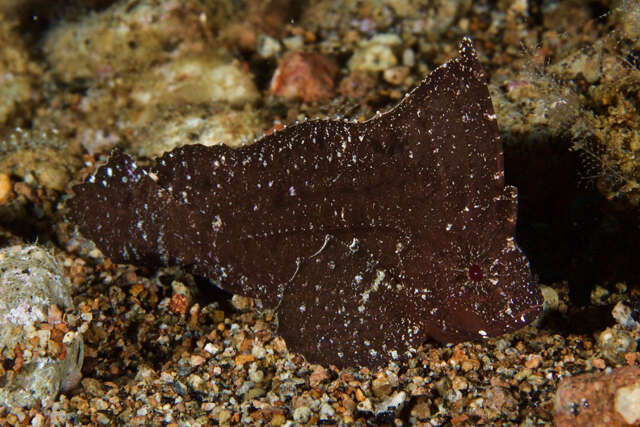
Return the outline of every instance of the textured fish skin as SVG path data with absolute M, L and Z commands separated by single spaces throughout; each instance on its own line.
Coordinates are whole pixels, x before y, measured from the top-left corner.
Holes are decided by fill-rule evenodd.
M 392 359 L 403 359 L 428 339 L 453 342 L 496 336 L 520 328 L 540 315 L 542 299 L 526 258 L 514 239 L 517 209 L 517 190 L 504 184 L 503 154 L 495 115 L 483 72 L 470 39 L 462 40 L 458 56 L 434 70 L 393 109 L 362 123 L 346 121 L 315 120 L 288 127 L 239 149 L 187 145 L 162 155 L 150 171 L 137 167 L 131 158 L 118 150 L 86 183 L 74 187 L 75 197 L 68 202 L 70 219 L 113 261 L 153 266 L 180 265 L 192 273 L 215 279 L 226 291 L 261 299 L 264 305 L 278 310 L 279 330 L 291 351 L 300 352 L 311 362 L 344 366 L 378 366 Z

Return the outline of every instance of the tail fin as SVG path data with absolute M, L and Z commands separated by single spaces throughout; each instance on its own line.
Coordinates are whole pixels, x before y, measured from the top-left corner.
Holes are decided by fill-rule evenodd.
M 131 157 L 116 149 L 110 157 L 108 162 L 83 184 L 74 187 L 75 197 L 68 202 L 70 220 L 78 225 L 80 232 L 86 237 L 94 241 L 106 256 L 119 263 L 134 263 L 151 267 L 165 265 L 192 264 L 198 255 L 201 244 L 200 231 L 211 227 L 200 228 L 205 222 L 185 204 L 175 199 L 168 191 L 157 184 L 154 175 L 137 166 Z

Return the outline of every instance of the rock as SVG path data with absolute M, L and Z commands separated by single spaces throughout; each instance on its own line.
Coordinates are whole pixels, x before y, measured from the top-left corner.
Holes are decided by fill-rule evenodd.
M 635 383 L 628 386 L 619 388 L 616 392 L 614 402 L 614 408 L 624 419 L 629 424 L 636 424 L 640 419 L 640 381 L 636 381 Z
M 604 305 L 610 295 L 610 291 L 604 287 L 600 285 L 596 285 L 593 289 L 590 294 L 590 300 L 592 304 L 597 305 Z
M 264 374 L 262 370 L 255 369 L 255 363 L 252 363 L 252 364 L 249 370 L 249 377 L 251 381 L 258 384 L 262 382 L 264 378 Z
M 382 416 L 388 414 L 396 414 L 400 412 L 404 406 L 407 396 L 406 392 L 402 391 L 400 392 L 396 392 L 391 396 L 386 399 L 377 405 L 376 404 L 375 412 L 376 416 Z
M 383 71 L 383 77 L 385 81 L 393 85 L 401 85 L 405 83 L 410 71 L 408 67 L 404 66 L 395 66 L 397 67 L 392 67 Z
M 412 408 L 410 413 L 411 417 L 416 419 L 418 421 L 428 420 L 431 415 L 430 405 L 429 401 L 423 398 L 419 398 L 418 402 Z
M 523 134 L 535 136 L 535 141 L 546 141 L 549 135 L 554 136 L 562 134 L 566 129 L 572 125 L 582 111 L 579 97 L 569 90 L 564 90 L 549 73 L 535 74 L 530 71 L 524 71 L 503 82 L 505 91 L 490 86 L 493 104 L 502 130 L 506 132 L 507 136 L 506 142 L 509 142 L 510 135 L 519 135 Z
M 238 23 L 231 23 L 222 29 L 221 34 L 221 39 L 225 45 L 232 47 L 240 51 L 249 53 L 251 52 L 255 52 L 257 47 L 257 38 L 258 40 L 257 28 L 249 22 L 242 22 Z
M 12 186 L 10 176 L 4 173 L 0 173 L 0 205 L 4 204 L 10 200 L 12 195 Z
M 549 312 L 558 310 L 560 302 L 559 296 L 557 291 L 553 288 L 548 286 L 542 285 L 540 288 L 542 295 L 544 299 L 543 306 L 543 313 L 547 313 Z
M 338 89 L 339 93 L 346 97 L 359 100 L 363 100 L 375 92 L 376 82 L 368 73 L 362 70 L 356 70 L 341 80 Z
M 286 419 L 283 414 L 274 414 L 273 418 L 271 420 L 271 425 L 274 426 L 279 426 L 285 423 Z
M 300 35 L 294 35 L 296 36 L 288 37 L 283 39 L 282 42 L 286 49 L 292 51 L 299 51 L 303 49 L 304 45 L 304 38 Z
M 551 67 L 550 71 L 557 74 L 567 80 L 574 80 L 582 76 L 587 83 L 594 84 L 599 80 L 602 74 L 601 70 L 602 56 L 600 52 L 592 50 L 584 52 L 580 51 L 574 53 Z
M 0 403 L 9 406 L 31 407 L 37 405 L 49 406 L 60 390 L 77 384 L 81 377 L 80 371 L 83 360 L 83 342 L 80 334 L 73 331 L 63 334 L 56 325 L 66 326 L 60 310 L 72 307 L 69 282 L 63 273 L 62 267 L 49 252 L 39 246 L 12 246 L 0 250 L 0 353 L 3 360 L 0 381 L 4 386 L 0 389 Z
M 23 119 L 30 116 L 38 98 L 38 81 L 42 73 L 40 66 L 29 57 L 27 48 L 14 29 L 14 25 L 11 21 L 0 14 L 0 63 L 0 94 L 0 126 L 6 123 L 12 126 L 21 125 Z
M 281 53 L 282 47 L 278 40 L 265 34 L 261 34 L 257 36 L 257 47 L 256 49 L 259 56 L 264 59 L 272 58 L 276 57 Z
M 149 111 L 148 122 L 137 131 L 131 149 L 137 156 L 155 157 L 183 145 L 196 143 L 208 146 L 224 144 L 231 147 L 236 148 L 251 142 L 267 128 L 267 124 L 259 116 L 256 111 L 248 107 L 241 110 L 235 110 L 229 107 L 220 107 L 195 106 L 186 108 L 182 108 L 178 111 L 172 108 L 163 108 L 153 111 Z
M 434 7 L 430 9 L 427 17 L 424 22 L 424 30 L 427 34 L 429 39 L 437 39 L 438 35 L 443 34 L 453 25 L 457 16 L 464 16 L 465 10 L 470 6 L 461 0 L 453 0 L 447 1 L 439 2 L 438 7 Z
M 169 105 L 224 103 L 229 105 L 240 106 L 251 104 L 258 98 L 258 93 L 250 73 L 244 70 L 237 61 L 232 61 L 223 51 L 212 54 L 183 58 L 153 67 L 147 72 L 141 75 L 138 82 L 132 91 L 131 98 L 141 106 L 146 106 L 154 104 Z
M 616 8 L 612 10 L 611 18 L 616 24 L 625 38 L 631 41 L 634 45 L 636 49 L 640 48 L 640 5 L 637 1 L 629 0 L 623 0 L 618 3 Z
M 39 132 L 17 128 L 4 140 L 0 140 L 0 170 L 4 173 L 17 176 L 28 184 L 34 186 L 38 185 L 62 192 L 72 178 L 82 166 L 81 160 L 75 155 L 76 151 L 74 147 L 58 135 L 57 131 Z
M 636 337 L 629 331 L 615 327 L 610 327 L 601 332 L 597 341 L 597 345 L 603 357 L 615 364 L 621 364 L 625 362 L 625 353 L 633 352 L 637 349 Z
M 574 377 L 563 379 L 558 387 L 554 401 L 554 421 L 557 427 L 580 425 L 599 426 L 625 426 L 640 421 L 640 368 L 627 366 L 615 369 L 610 374 L 585 374 Z
M 326 422 L 332 419 L 335 415 L 335 409 L 329 404 L 325 402 L 321 405 L 319 413 L 319 419 Z
M 329 376 L 327 369 L 320 365 L 313 365 L 313 371 L 309 377 L 309 382 L 312 387 L 316 387 L 325 381 Z
M 180 136 L 180 145 L 214 139 L 216 143 L 231 141 L 237 145 L 254 138 L 257 134 L 248 135 L 246 126 L 239 126 L 244 118 L 226 121 L 225 113 L 211 124 L 206 123 L 209 117 L 216 115 L 215 108 L 224 109 L 228 107 L 249 108 L 260 97 L 253 77 L 245 63 L 233 58 L 214 34 L 229 21 L 230 9 L 221 5 L 191 0 L 183 2 L 164 2 L 157 0 L 143 0 L 135 3 L 117 2 L 102 11 L 80 16 L 77 20 L 54 26 L 43 37 L 43 51 L 49 66 L 51 85 L 73 87 L 72 107 L 64 109 L 49 107 L 55 118 L 55 124 L 62 134 L 81 135 L 83 147 L 92 154 L 108 151 L 111 146 L 119 142 L 130 142 L 132 153 L 136 150 L 139 140 L 143 146 L 136 155 L 155 156 L 175 147 L 175 139 Z M 238 111 L 236 115 L 243 116 L 245 111 Z M 228 136 L 240 134 L 239 139 Z M 222 132 L 227 138 L 218 138 Z
M 56 26 L 45 36 L 43 49 L 50 66 L 56 75 L 66 83 L 86 79 L 92 80 L 109 77 L 134 70 L 144 70 L 153 64 L 158 64 L 182 57 L 212 50 L 217 46 L 211 46 L 212 31 L 218 24 L 226 20 L 224 9 L 215 5 L 192 1 L 166 3 L 160 8 L 157 0 L 144 0 L 136 3 L 134 8 L 127 2 L 117 2 L 110 7 L 102 11 L 85 15 L 81 20 Z M 207 26 L 201 21 L 203 16 L 207 18 Z
M 410 48 L 406 48 L 402 53 L 402 62 L 404 66 L 410 68 L 414 66 L 416 62 L 416 56 L 414 50 Z
M 370 399 L 366 397 L 363 401 L 359 402 L 356 408 L 360 412 L 368 415 L 373 413 L 373 405 Z
M 296 423 L 306 423 L 309 419 L 311 417 L 312 413 L 311 409 L 307 406 L 300 406 L 293 411 L 293 418 Z
M 633 332 L 640 333 L 640 322 L 634 319 L 633 315 L 633 311 L 631 307 L 630 307 L 622 301 L 619 301 L 614 307 L 612 311 L 612 315 L 618 324 L 619 324 L 624 328 Z
M 252 299 L 250 298 L 235 294 L 232 297 L 231 302 L 232 306 L 237 310 L 242 312 L 250 310 L 252 307 Z
M 231 411 L 225 409 L 225 410 L 220 411 L 218 415 L 218 420 L 221 426 L 222 424 L 228 423 L 232 416 L 233 415 Z
M 380 373 L 372 382 L 372 386 L 371 387 L 374 394 L 378 397 L 382 397 L 386 396 L 390 394 L 393 388 L 393 386 L 389 378 L 384 373 Z
M 512 413 L 517 413 L 518 407 L 518 402 L 514 397 L 511 391 L 507 388 L 492 386 L 485 389 L 482 393 L 484 400 L 484 416 L 490 419 L 497 419 L 501 414 Z
M 398 60 L 392 48 L 402 44 L 400 37 L 394 34 L 379 34 L 368 40 L 361 42 L 359 46 L 354 52 L 348 63 L 348 67 L 350 71 L 359 70 L 374 72 L 378 72 L 383 71 L 397 65 Z
M 333 97 L 335 84 L 334 83 L 338 70 L 337 66 L 328 58 L 322 54 L 314 53 L 290 52 L 283 57 L 276 70 L 270 84 L 270 93 L 289 99 L 298 99 L 304 102 L 312 102 Z

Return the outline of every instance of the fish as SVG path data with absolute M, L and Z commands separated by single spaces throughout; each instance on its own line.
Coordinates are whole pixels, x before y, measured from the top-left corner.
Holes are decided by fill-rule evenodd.
M 150 168 L 140 168 L 132 157 L 117 149 L 88 181 L 73 187 L 74 196 L 67 202 L 70 221 L 107 256 L 115 262 L 155 267 L 180 266 L 192 274 L 209 278 L 225 291 L 257 299 L 263 309 L 274 309 L 278 320 L 277 333 L 283 337 L 290 351 L 302 354 L 309 362 L 339 367 L 364 366 L 371 368 L 412 357 L 427 340 L 449 343 L 490 338 L 520 329 L 539 316 L 543 296 L 533 278 L 526 256 L 514 239 L 517 216 L 517 188 L 505 184 L 503 150 L 496 117 L 483 71 L 470 38 L 460 41 L 459 55 L 433 70 L 393 108 L 364 122 L 349 120 L 309 120 L 263 136 L 253 144 L 234 149 L 224 146 L 184 145 L 160 156 Z

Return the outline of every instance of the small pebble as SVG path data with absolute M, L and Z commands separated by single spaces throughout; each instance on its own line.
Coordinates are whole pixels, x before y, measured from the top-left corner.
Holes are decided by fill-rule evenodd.
M 286 418 L 281 414 L 276 414 L 272 417 L 271 424 L 273 426 L 280 426 L 284 424 L 286 420 Z
M 252 362 L 255 360 L 254 356 L 250 354 L 241 354 L 235 357 L 235 363 L 237 366 L 241 366 L 247 363 Z
M 545 313 L 557 310 L 559 306 L 559 299 L 558 292 L 554 288 L 544 285 L 540 287 L 542 295 L 544 299 L 543 304 L 543 312 Z
M 309 378 L 311 387 L 316 387 L 327 379 L 329 378 L 327 369 L 320 365 L 314 365 L 314 369 Z
M 12 188 L 11 181 L 9 175 L 0 172 L 0 205 L 4 204 L 11 199 L 12 192 Z
M 411 411 L 411 416 L 416 418 L 419 420 L 424 420 L 428 419 L 431 415 L 430 406 L 428 402 L 421 402 L 419 403 L 418 403 L 414 406 L 413 407 Z
M 227 410 L 223 410 L 219 412 L 218 417 L 219 424 L 228 423 L 232 415 L 231 411 Z
M 249 378 L 255 383 L 260 383 L 262 382 L 264 378 L 264 374 L 262 370 L 250 370 L 249 374 Z
M 372 381 L 372 390 L 374 394 L 378 397 L 382 397 L 386 396 L 390 393 L 393 388 L 388 378 L 383 374 L 382 374 L 376 378 Z
M 380 72 L 396 65 L 398 61 L 392 50 L 389 46 L 378 44 L 373 44 L 356 51 L 349 61 L 348 66 L 350 70 L 361 70 L 373 72 Z
M 615 409 L 624 419 L 629 424 L 634 424 L 640 421 L 640 378 L 631 385 L 619 388 L 616 392 L 614 400 L 614 405 Z
M 257 40 L 257 52 L 260 57 L 264 59 L 275 58 L 282 50 L 282 46 L 278 40 L 265 34 L 259 34 Z
M 619 301 L 614 307 L 612 311 L 612 315 L 617 322 L 619 324 L 624 328 L 633 332 L 640 333 L 640 322 L 634 319 L 632 309 L 626 304 L 622 301 Z
M 636 350 L 637 346 L 636 337 L 629 331 L 615 327 L 606 328 L 598 337 L 597 344 L 603 357 L 612 363 L 617 364 L 623 364 L 625 360 L 625 354 Z
M 376 406 L 375 412 L 377 416 L 388 413 L 395 414 L 401 411 L 404 406 L 406 400 L 407 394 L 403 391 L 399 392 L 396 392 L 391 396 Z
M 300 35 L 295 35 L 297 36 L 288 37 L 283 39 L 282 42 L 286 49 L 290 51 L 293 51 L 302 49 L 304 45 L 304 38 Z
M 327 403 L 323 403 L 320 408 L 319 415 L 320 420 L 324 420 L 325 421 L 331 419 L 335 414 L 335 410 L 332 406 Z
M 608 297 L 610 293 L 607 289 L 600 285 L 598 285 L 591 291 L 590 295 L 590 299 L 592 304 L 597 305 L 601 305 L 605 303 L 606 302 L 606 298 Z
M 402 56 L 402 62 L 404 66 L 409 67 L 409 68 L 414 66 L 415 64 L 415 53 L 413 49 L 409 48 L 408 48 L 403 51 Z
M 384 70 L 383 75 L 384 80 L 389 83 L 393 85 L 400 85 L 404 84 L 409 74 L 409 69 L 404 66 L 395 66 L 397 67 L 392 67 Z
M 311 409 L 307 406 L 300 406 L 293 411 L 293 418 L 295 422 L 300 423 L 306 423 L 309 419 L 311 417 L 312 413 Z
M 335 64 L 326 56 L 316 53 L 289 52 L 280 61 L 271 81 L 269 90 L 273 94 L 289 99 L 296 99 L 305 102 L 313 102 L 323 99 L 331 98 L 334 94 L 335 80 L 338 70 Z
M 254 358 L 258 359 L 262 359 L 266 356 L 266 352 L 264 348 L 261 344 L 262 343 L 258 343 L 254 344 L 251 350 L 251 353 Z
M 191 366 L 196 367 L 201 365 L 207 360 L 203 357 L 198 355 L 192 355 L 190 358 L 190 360 Z
M 207 343 L 203 349 L 212 355 L 214 355 L 220 352 L 221 350 L 221 349 L 212 343 Z

